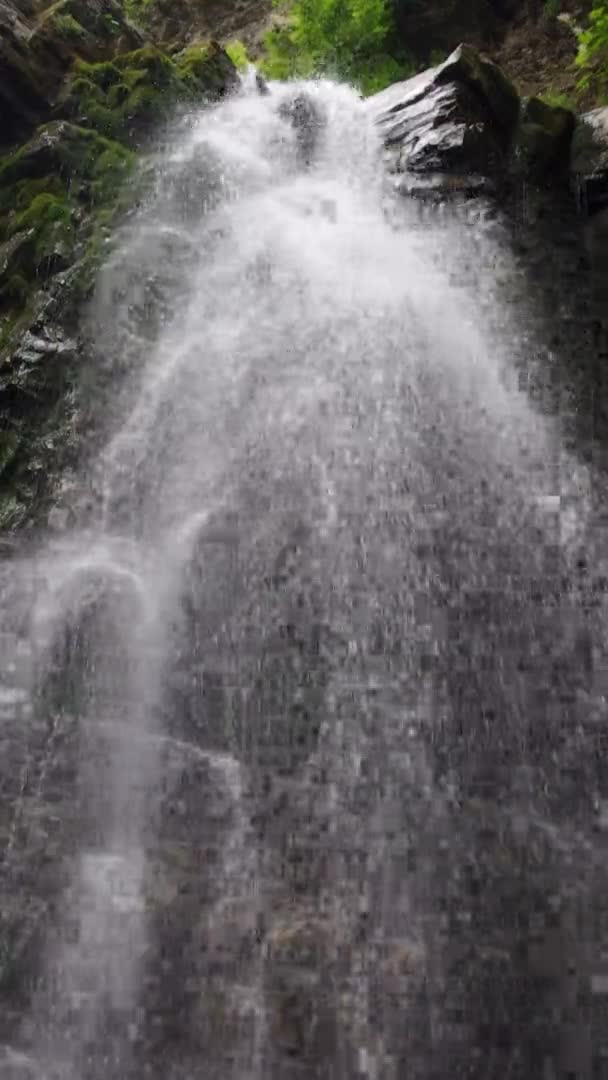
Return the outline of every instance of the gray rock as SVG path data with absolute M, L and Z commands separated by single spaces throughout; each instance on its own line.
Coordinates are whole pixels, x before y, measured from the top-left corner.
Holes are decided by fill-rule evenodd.
M 532 179 L 543 183 L 549 179 L 553 182 L 559 177 L 567 177 L 571 142 L 576 122 L 574 114 L 568 109 L 550 105 L 535 96 L 523 102 L 515 144 L 513 160 L 516 170 Z
M 31 229 L 17 233 L 4 243 L 0 245 L 0 279 L 11 276 L 16 257 L 29 242 L 34 234 L 34 230 Z
M 144 37 L 128 21 L 118 0 L 78 0 L 77 5 L 62 0 L 40 13 L 31 12 L 30 5 L 17 4 L 14 0 L 0 0 L 0 144 L 9 145 L 49 117 L 59 94 L 66 73 L 76 56 L 90 60 L 104 59 L 118 49 L 136 48 L 144 43 Z M 74 20 L 82 31 L 75 35 L 69 28 L 74 26 Z M 62 22 L 61 15 L 70 14 L 72 23 Z
M 608 207 L 608 107 L 601 107 L 584 114 L 579 118 L 574 131 L 571 150 L 570 167 L 571 178 L 581 209 L 592 212 Z
M 519 112 L 519 102 L 515 90 L 499 69 L 469 46 L 461 45 L 442 65 L 424 72 L 407 81 L 394 85 L 369 99 L 369 107 L 381 131 L 387 151 L 387 163 L 390 171 L 404 176 L 405 189 L 425 187 L 436 194 L 455 186 L 445 176 L 458 177 L 460 190 L 467 187 L 469 180 L 475 190 L 480 186 L 480 178 L 497 177 L 504 165 Z M 426 184 L 420 184 L 420 176 L 426 177 Z

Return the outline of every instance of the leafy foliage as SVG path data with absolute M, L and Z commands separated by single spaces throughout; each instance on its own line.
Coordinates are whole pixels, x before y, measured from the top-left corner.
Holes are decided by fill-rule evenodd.
M 260 65 L 262 71 L 271 78 L 312 77 L 325 75 L 346 80 L 356 85 L 365 93 L 371 93 L 412 72 L 412 62 L 401 50 L 391 48 L 394 36 L 391 7 L 388 0 L 297 0 L 291 5 L 275 1 L 275 6 L 283 9 L 283 24 L 272 29 L 265 37 L 266 54 Z
M 226 45 L 225 50 L 232 62 L 238 70 L 246 70 L 251 62 L 247 52 L 247 48 L 242 41 L 235 39 Z
M 597 0 L 589 16 L 589 27 L 579 34 L 579 49 L 575 64 L 582 70 L 582 76 L 579 82 L 579 89 L 595 88 L 604 99 L 608 96 L 608 4 L 607 0 Z

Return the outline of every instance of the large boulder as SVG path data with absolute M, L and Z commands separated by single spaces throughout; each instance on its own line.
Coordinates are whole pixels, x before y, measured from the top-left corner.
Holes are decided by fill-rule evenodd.
M 500 69 L 469 45 L 460 45 L 445 62 L 372 97 L 369 104 L 383 137 L 389 171 L 398 176 L 397 185 L 404 193 L 440 195 L 466 192 L 495 191 L 523 179 L 537 186 L 555 186 L 568 181 L 570 152 L 576 120 L 572 112 L 534 97 L 521 102 L 515 89 Z
M 388 171 L 399 174 L 401 190 L 431 190 L 470 185 L 475 188 L 499 176 L 504 170 L 519 115 L 519 100 L 516 91 L 497 66 L 484 58 L 472 47 L 461 44 L 445 62 L 406 81 L 392 86 L 369 99 L 369 106 L 380 129 L 387 152 Z

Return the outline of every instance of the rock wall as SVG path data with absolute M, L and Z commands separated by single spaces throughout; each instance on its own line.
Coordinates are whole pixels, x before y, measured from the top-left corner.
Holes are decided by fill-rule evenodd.
M 78 386 L 89 348 L 81 332 L 79 314 L 118 216 L 126 212 L 138 194 L 136 152 L 178 104 L 218 98 L 236 83 L 236 70 L 220 47 L 203 42 L 165 54 L 128 21 L 118 0 L 63 0 L 41 13 L 24 14 L 8 0 L 0 5 L 0 102 L 4 139 L 12 144 L 0 158 L 0 529 L 14 529 L 33 516 L 45 514 L 57 475 L 80 446 L 82 413 L 76 402 Z

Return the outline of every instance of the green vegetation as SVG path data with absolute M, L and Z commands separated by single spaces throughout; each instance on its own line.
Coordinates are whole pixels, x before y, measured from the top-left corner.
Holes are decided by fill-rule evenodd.
M 136 169 L 136 149 L 177 105 L 220 96 L 235 78 L 234 66 L 220 49 L 203 43 L 165 53 L 151 45 L 135 48 L 142 38 L 123 17 L 126 8 L 131 16 L 142 15 L 153 0 L 106 0 L 92 5 L 88 0 L 58 0 L 41 14 L 29 45 L 32 68 L 42 71 L 50 56 L 57 61 L 57 89 L 63 88 L 53 99 L 55 120 L 40 125 L 23 145 L 0 156 L 0 530 L 18 528 L 33 510 L 42 514 L 55 476 L 79 442 L 73 422 L 82 345 L 76 338 L 81 302 L 89 297 L 100 264 L 106 259 L 116 220 L 145 194 L 152 174 Z M 235 43 L 233 57 L 240 64 L 247 54 Z M 116 54 L 116 49 L 130 44 L 130 52 Z
M 85 292 L 104 251 L 114 218 L 137 194 L 127 182 L 133 175 L 135 156 L 130 147 L 161 121 L 178 102 L 199 100 L 205 93 L 212 96 L 224 89 L 234 69 L 223 54 L 208 44 L 198 44 L 169 57 L 151 45 L 98 63 L 76 60 L 59 108 L 68 119 L 43 125 L 23 147 L 0 158 L 0 354 L 16 335 L 40 286 L 57 273 L 77 264 L 78 270 L 70 287 Z M 67 8 L 74 0 L 60 0 L 51 14 L 55 20 L 73 18 Z
M 87 32 L 85 29 L 71 13 L 56 13 L 52 19 L 54 28 L 61 37 L 76 44 L 87 38 Z
M 6 342 L 27 306 L 30 296 L 44 280 L 72 264 L 79 254 L 84 256 L 99 228 L 105 223 L 109 207 L 115 206 L 126 181 L 132 174 L 135 158 L 132 152 L 92 131 L 64 122 L 55 122 L 40 129 L 28 144 L 0 161 L 0 307 L 3 317 L 2 346 Z
M 276 0 L 275 5 L 283 8 L 284 24 L 273 28 L 265 37 L 265 55 L 260 64 L 261 71 L 270 78 L 315 77 L 324 75 L 349 81 L 365 94 L 372 93 L 413 72 L 413 65 L 410 58 L 397 46 L 389 0 L 299 0 L 287 5 Z
M 124 8 L 128 18 L 138 24 L 145 24 L 146 19 L 154 5 L 154 0 L 124 0 Z
M 252 62 L 248 56 L 247 49 L 242 41 L 236 39 L 227 44 L 226 51 L 232 62 L 238 70 L 246 70 L 250 63 Z
M 576 64 L 582 73 L 579 83 L 580 90 L 594 89 L 602 103 L 608 100 L 608 3 L 604 0 L 596 0 L 589 16 L 589 27 L 579 34 L 579 48 Z
M 104 11 L 105 5 L 94 6 L 82 0 L 57 0 L 42 12 L 32 39 L 33 48 L 48 47 L 50 41 L 60 53 L 67 51 L 83 51 L 89 55 L 99 54 L 104 51 L 113 49 L 117 38 L 125 29 L 126 25 L 122 7 L 116 3 L 108 5 L 108 9 Z
M 199 99 L 205 91 L 211 92 L 221 86 L 223 76 L 216 55 L 207 44 L 187 48 L 171 58 L 152 45 L 121 55 L 110 61 L 91 63 L 81 60 L 76 62 L 72 78 L 62 105 L 63 112 L 76 122 L 113 139 L 132 142 L 134 134 L 144 134 L 164 119 L 178 102 Z
M 549 89 L 539 95 L 539 99 L 546 104 L 554 108 L 560 108 L 575 112 L 577 108 L 577 104 L 573 95 L 568 94 L 560 91 L 556 91 Z

